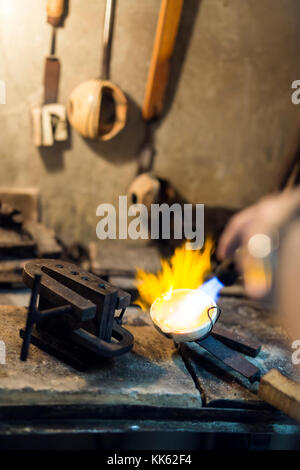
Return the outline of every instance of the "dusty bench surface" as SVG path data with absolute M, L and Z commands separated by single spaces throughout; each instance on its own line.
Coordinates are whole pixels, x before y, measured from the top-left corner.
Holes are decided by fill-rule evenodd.
M 25 324 L 26 312 L 25 308 L 0 306 L 0 337 L 6 344 L 7 365 L 0 367 L 0 405 L 7 404 L 103 404 L 112 405 L 117 404 L 186 407 L 201 407 L 201 398 L 188 371 L 180 355 L 172 342 L 162 336 L 151 326 L 146 314 L 135 308 L 128 310 L 126 321 L 128 328 L 135 336 L 134 350 L 115 359 L 101 359 L 98 366 L 86 372 L 79 372 L 31 345 L 28 361 L 24 362 L 19 361 L 21 342 L 19 331 Z
M 136 308 L 130 308 L 125 316 L 125 325 L 135 336 L 135 343 L 132 351 L 116 359 L 101 359 L 96 367 L 86 372 L 79 372 L 43 352 L 31 344 L 29 358 L 25 363 L 19 360 L 21 342 L 19 331 L 25 324 L 26 308 L 0 306 L 0 340 L 5 341 L 7 365 L 0 367 L 0 406 L 12 405 L 63 404 L 124 405 L 135 405 L 189 409 L 199 409 L 204 406 L 231 408 L 270 408 L 256 397 L 257 384 L 251 385 L 216 360 L 195 343 L 188 343 L 177 348 L 172 341 L 159 334 L 152 325 L 148 314 Z M 263 373 L 274 367 L 290 377 L 295 375 L 291 360 L 292 351 L 283 330 L 275 323 L 274 316 L 246 299 L 230 297 L 225 297 L 220 300 L 222 310 L 221 323 L 239 333 L 256 337 L 262 344 L 262 350 L 257 358 L 248 358 L 260 368 Z

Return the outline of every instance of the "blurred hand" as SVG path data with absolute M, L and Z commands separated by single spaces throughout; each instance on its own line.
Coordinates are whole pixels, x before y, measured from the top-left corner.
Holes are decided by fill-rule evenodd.
M 300 340 L 300 217 L 300 189 L 283 191 L 279 194 L 267 196 L 254 205 L 235 215 L 228 224 L 221 237 L 217 250 L 217 256 L 221 259 L 232 256 L 238 248 L 238 264 L 244 275 L 245 288 L 248 295 L 257 298 L 263 298 L 267 293 L 267 284 L 260 275 L 259 268 L 255 273 L 257 282 L 253 282 L 254 276 L 248 276 L 247 272 L 252 269 L 256 262 L 251 253 L 251 243 L 255 236 L 267 240 L 274 240 L 274 235 L 282 232 L 282 228 L 287 228 L 280 240 L 276 273 L 276 293 L 275 306 L 280 315 L 280 319 L 293 339 Z M 292 216 L 298 212 L 298 217 L 291 224 Z
M 256 233 L 271 234 L 280 228 L 300 206 L 300 190 L 285 191 L 279 194 L 266 196 L 257 203 L 242 211 L 233 216 L 223 233 L 220 239 L 217 251 L 218 258 L 223 259 L 232 256 L 237 248 L 242 247 L 247 247 L 249 240 Z

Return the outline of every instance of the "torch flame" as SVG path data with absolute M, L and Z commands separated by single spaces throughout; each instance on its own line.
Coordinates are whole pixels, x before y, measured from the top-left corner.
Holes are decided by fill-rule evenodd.
M 165 300 L 170 300 L 173 290 L 182 289 L 197 289 L 203 284 L 205 275 L 211 271 L 211 257 L 214 246 L 213 240 L 208 238 L 202 250 L 188 250 L 186 243 L 180 247 L 176 248 L 174 254 L 170 260 L 161 259 L 161 270 L 155 274 L 146 272 L 141 269 L 137 269 L 136 279 L 136 283 L 139 294 L 139 298 L 136 302 L 143 310 L 147 310 L 158 297 L 164 296 Z

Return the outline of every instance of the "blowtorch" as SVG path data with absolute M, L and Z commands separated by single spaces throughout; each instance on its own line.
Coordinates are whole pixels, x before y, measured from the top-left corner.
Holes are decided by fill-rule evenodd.
M 242 261 L 243 275 L 245 283 L 245 288 L 248 295 L 266 302 L 274 302 L 275 298 L 277 280 L 278 250 L 278 239 L 265 234 L 259 233 L 252 236 L 249 240 Z M 211 295 L 216 298 L 213 294 L 218 294 L 221 289 L 232 285 L 236 282 L 240 274 L 238 268 L 241 249 L 237 249 L 233 255 L 219 264 L 213 275 L 201 288 L 208 293 L 208 288 Z

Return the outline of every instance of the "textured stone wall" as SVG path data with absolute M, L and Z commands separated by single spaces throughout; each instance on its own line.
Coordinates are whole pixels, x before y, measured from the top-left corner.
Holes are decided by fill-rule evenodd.
M 157 128 L 155 169 L 159 176 L 168 178 L 189 201 L 238 207 L 251 203 L 272 188 L 283 157 L 293 145 L 299 128 L 300 109 L 290 103 L 291 82 L 300 77 L 300 2 L 296 0 L 185 0 L 185 7 L 176 52 L 166 114 Z M 41 102 L 44 58 L 48 51 L 51 31 L 45 20 L 45 0 L 0 0 L 0 77 L 7 83 L 7 105 L 0 105 L 0 186 L 36 186 L 40 188 L 43 219 L 67 241 L 95 240 L 96 208 L 100 202 L 116 203 L 118 196 L 125 193 L 136 171 L 136 155 L 144 130 L 139 111 L 142 101 L 152 49 L 160 0 L 118 0 L 111 68 L 111 76 L 130 96 L 130 114 L 127 128 L 118 138 L 108 143 L 89 143 L 73 132 L 69 146 L 62 145 L 50 150 L 41 152 L 34 148 L 31 142 L 29 109 Z M 105 0 L 70 0 L 69 16 L 57 39 L 57 52 L 62 62 L 60 101 L 65 102 L 69 94 L 78 83 L 98 75 Z

